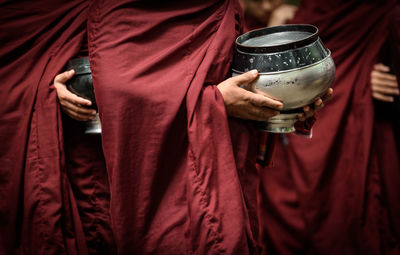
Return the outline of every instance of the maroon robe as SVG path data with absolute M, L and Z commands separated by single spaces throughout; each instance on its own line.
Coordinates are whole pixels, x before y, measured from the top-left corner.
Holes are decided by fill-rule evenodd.
M 66 164 L 66 170 L 69 181 L 70 182 L 82 225 L 89 254 L 103 254 L 105 255 L 112 254 L 115 250 L 109 215 L 110 201 L 109 185 L 102 147 L 100 135 L 89 135 L 84 133 L 84 126 L 82 122 L 74 120 L 65 115 L 63 117 L 63 130 Z
M 375 135 L 377 136 L 376 141 L 379 144 L 377 149 L 380 155 L 383 172 L 382 173 L 385 184 L 383 188 L 386 196 L 387 202 L 389 205 L 388 209 L 391 219 L 392 228 L 396 235 L 397 240 L 400 240 L 400 193 L 398 189 L 400 186 L 400 167 L 395 168 L 393 162 L 393 158 L 400 159 L 400 97 L 397 96 L 394 103 L 391 104 L 391 111 L 386 113 L 385 118 L 380 118 L 379 122 L 377 121 L 375 125 L 376 130 Z M 389 26 L 389 50 L 390 60 L 393 70 L 392 70 L 397 76 L 398 84 L 400 80 L 400 3 L 398 0 L 392 13 Z M 391 131 L 393 127 L 394 137 Z M 395 153 L 397 150 L 397 156 Z
M 66 163 L 66 170 L 73 192 L 82 224 L 89 254 L 113 254 L 115 250 L 109 212 L 110 204 L 110 192 L 108 178 L 102 146 L 101 135 L 85 134 L 85 122 L 74 120 L 65 114 L 63 114 L 63 133 Z M 85 34 L 79 52 L 74 58 L 79 57 L 88 57 L 87 37 Z
M 285 136 L 278 145 L 275 160 L 275 167 L 262 169 L 262 206 L 261 215 L 263 222 L 265 243 L 270 254 L 399 254 L 399 196 L 400 192 L 399 177 L 399 155 L 394 144 L 393 131 L 390 125 L 384 126 L 381 132 L 376 132 L 376 124 L 369 80 L 372 67 L 376 62 L 379 51 L 387 36 L 388 20 L 395 1 L 323 1 L 303 0 L 293 22 L 315 24 L 320 30 L 320 36 L 325 45 L 331 50 L 337 69 L 333 98 L 320 113 L 314 126 L 313 139 L 306 139 L 293 135 Z
M 256 174 L 255 169 L 245 170 L 245 163 L 254 166 L 248 158 L 248 154 L 255 160 L 256 144 L 249 141 L 254 137 L 245 123 L 237 120 L 228 121 L 222 97 L 215 85 L 229 76 L 235 38 L 240 34 L 241 13 L 240 6 L 234 1 L 146 1 L 118 0 L 112 1 L 94 1 L 90 7 L 88 24 L 89 52 L 96 96 L 103 129 L 103 146 L 111 188 L 111 220 L 119 254 L 249 254 L 257 252 L 255 240 L 257 227 L 255 206 Z
M 268 25 L 261 22 L 256 18 L 249 14 L 245 12 L 244 15 L 244 21 L 245 19 L 244 28 L 244 32 L 265 27 Z
M 86 1 L 43 1 L 39 3 L 26 1 L 11 1 L 0 4 L 0 80 L 2 84 L 0 117 L 0 254 L 86 254 L 102 242 L 100 253 L 106 251 L 106 243 L 101 234 L 108 237 L 110 233 L 107 216 L 107 188 L 105 170 L 101 163 L 101 148 L 97 142 L 92 144 L 98 147 L 85 147 L 86 138 L 79 140 L 79 134 L 75 132 L 65 143 L 68 156 L 66 163 L 61 116 L 55 89 L 51 84 L 56 74 L 60 73 L 68 60 L 78 53 L 85 33 L 87 17 L 86 13 L 87 5 Z M 104 170 L 91 175 L 89 171 Z M 86 156 L 89 163 L 85 163 L 82 155 Z M 90 165 L 92 169 L 84 168 Z M 66 134 L 72 130 L 67 129 Z

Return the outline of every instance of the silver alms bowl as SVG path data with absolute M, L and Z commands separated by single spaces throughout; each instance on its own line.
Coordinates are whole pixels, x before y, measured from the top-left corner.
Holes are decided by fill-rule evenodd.
M 316 99 L 324 94 L 333 83 L 335 75 L 335 66 L 330 54 L 330 51 L 324 47 L 318 36 L 318 29 L 311 25 L 286 25 L 260 29 L 251 31 L 238 37 L 236 41 L 236 49 L 233 66 L 233 76 L 235 76 L 256 68 L 260 74 L 259 78 L 252 84 L 248 88 L 254 92 L 266 95 L 282 101 L 284 105 L 280 115 L 274 117 L 261 125 L 261 128 L 268 132 L 281 133 L 295 132 L 294 124 L 297 120 L 297 114 L 302 112 L 302 107 L 313 103 Z

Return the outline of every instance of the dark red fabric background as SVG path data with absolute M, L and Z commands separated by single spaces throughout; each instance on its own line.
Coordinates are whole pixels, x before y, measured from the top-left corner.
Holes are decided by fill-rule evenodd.
M 79 50 L 86 27 L 86 15 L 87 5 L 86 1 L 42 1 L 38 2 L 26 1 L 1 1 L 0 6 L 0 78 L 1 84 L 0 103 L 0 254 L 86 254 L 87 250 L 82 226 L 70 184 L 66 173 L 60 112 L 54 88 L 50 86 L 56 74 L 60 73 L 68 59 L 74 56 Z
M 101 135 L 89 135 L 84 133 L 84 122 L 76 121 L 63 114 L 63 131 L 67 176 L 72 188 L 73 194 L 75 199 L 84 233 L 88 251 L 90 255 L 99 254 L 109 255 L 115 253 L 115 248 L 111 226 L 109 213 L 110 203 L 110 192 L 107 172 L 102 148 Z
M 92 68 L 94 85 L 103 129 L 103 146 L 111 187 L 111 219 L 119 254 L 130 254 L 134 251 L 140 254 L 152 253 L 159 254 L 220 254 L 253 254 L 256 245 L 254 239 L 258 225 L 255 219 L 256 172 L 245 170 L 250 134 L 246 126 L 239 122 L 228 123 L 222 98 L 215 85 L 224 80 L 230 73 L 230 66 L 234 40 L 239 33 L 241 7 L 234 1 L 137 1 L 94 1 L 90 7 L 88 28 L 89 52 Z
M 264 230 L 264 239 L 268 252 L 282 254 L 399 254 L 398 209 L 400 188 L 398 184 L 399 166 L 399 158 L 394 144 L 393 129 L 388 124 L 377 132 L 377 122 L 374 118 L 374 111 L 369 81 L 371 69 L 376 62 L 381 47 L 387 38 L 390 13 L 396 1 L 323 1 L 303 0 L 293 23 L 303 23 L 314 24 L 319 28 L 322 41 L 331 50 L 337 69 L 333 98 L 320 113 L 313 129 L 313 139 L 306 139 L 290 134 L 279 143 L 275 159 L 275 167 L 262 170 L 262 215 Z
M 94 225 L 90 216 L 92 194 L 79 189 L 97 178 L 98 196 L 104 199 L 98 212 L 105 225 L 99 224 L 97 230 L 109 233 L 106 210 L 108 197 L 100 147 L 94 152 L 85 147 L 75 151 L 74 139 L 66 142 L 67 155 L 85 151 L 98 159 L 99 176 L 87 176 L 88 171 L 67 173 L 67 167 L 86 162 L 65 159 L 61 117 L 52 80 L 79 50 L 85 33 L 87 16 L 89 10 L 89 47 L 94 83 L 103 125 L 103 144 L 111 188 L 111 218 L 119 254 L 148 253 L 250 254 L 256 252 L 258 230 L 256 202 L 257 172 L 254 167 L 256 143 L 253 130 L 239 120 L 227 120 L 222 98 L 215 86 L 229 75 L 234 38 L 240 33 L 240 7 L 233 1 L 145 2 L 125 1 L 92 1 L 90 10 L 84 1 L 0 2 L 0 103 L 0 254 L 88 254 L 86 242 L 113 242 L 106 236 L 92 236 L 84 230 Z M 390 124 L 374 121 L 372 100 L 368 81 L 371 68 L 386 37 L 389 13 L 393 9 L 394 1 L 349 1 L 321 2 L 304 0 L 295 22 L 316 24 L 319 28 L 322 40 L 332 52 L 337 68 L 334 98 L 321 113 L 312 140 L 289 136 L 289 149 L 279 145 L 275 168 L 263 170 L 263 216 L 267 250 L 282 254 L 303 252 L 325 254 L 399 254 L 399 165 Z M 99 140 L 93 139 L 87 143 L 99 146 Z

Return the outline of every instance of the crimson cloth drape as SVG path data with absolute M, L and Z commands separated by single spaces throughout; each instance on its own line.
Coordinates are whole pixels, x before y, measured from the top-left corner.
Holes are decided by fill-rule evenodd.
M 63 131 L 66 165 L 66 170 L 69 182 L 70 182 L 78 210 L 84 233 L 88 251 L 90 255 L 101 254 L 107 255 L 114 254 L 115 250 L 109 214 L 110 202 L 110 197 L 108 177 L 102 148 L 101 135 L 89 135 L 84 133 L 84 126 L 82 122 L 74 120 L 63 114 Z
M 87 1 L 54 1 L 1 1 L 0 6 L 0 78 L 1 84 L 0 103 L 0 254 L 88 254 L 88 249 L 86 243 L 87 229 L 91 228 L 91 233 L 103 230 L 97 229 L 93 230 L 94 225 L 91 208 L 85 207 L 83 196 L 76 196 L 76 191 L 80 194 L 87 192 L 98 192 L 84 186 L 85 176 L 79 176 L 82 172 L 67 172 L 60 112 L 55 91 L 51 84 L 56 74 L 60 73 L 67 61 L 78 53 L 86 30 L 87 12 Z M 70 153 L 69 169 L 84 170 L 74 165 L 74 153 Z M 104 175 L 91 183 L 98 186 L 104 183 Z M 91 243 L 99 241 L 94 237 L 88 236 L 87 242 Z M 96 208 L 94 213 L 101 216 L 103 208 Z M 73 152 L 84 151 L 85 149 L 74 147 Z M 71 140 L 66 145 L 78 144 Z M 81 215 L 86 216 L 82 224 Z M 85 205 L 96 203 L 91 201 Z
M 314 127 L 312 140 L 306 139 L 293 135 L 284 136 L 278 145 L 275 160 L 275 167 L 262 169 L 262 213 L 264 237 L 268 252 L 282 254 L 399 254 L 399 219 L 400 211 L 398 206 L 400 193 L 399 176 L 399 160 L 394 141 L 393 130 L 390 125 L 386 125 L 377 133 L 378 120 L 374 119 L 374 110 L 369 81 L 372 66 L 376 63 L 379 51 L 388 35 L 389 17 L 396 1 L 325 1 L 303 0 L 292 23 L 307 23 L 316 25 L 319 29 L 322 41 L 331 50 L 337 69 L 333 98 L 320 113 Z
M 111 187 L 111 219 L 119 254 L 151 254 L 246 254 L 255 253 L 255 236 L 257 227 L 255 206 L 256 177 L 255 169 L 245 170 L 248 148 L 256 150 L 256 144 L 249 144 L 252 137 L 247 127 L 239 121 L 228 122 L 222 98 L 215 85 L 229 76 L 234 39 L 239 35 L 240 7 L 235 1 L 138 1 L 120 0 L 116 1 L 93 1 L 90 7 L 88 25 L 89 53 L 96 96 L 103 129 L 103 146 Z M 255 153 L 248 153 L 255 157 Z

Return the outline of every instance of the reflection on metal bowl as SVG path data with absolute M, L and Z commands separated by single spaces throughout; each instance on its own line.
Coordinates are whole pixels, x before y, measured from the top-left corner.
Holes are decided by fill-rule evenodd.
M 249 87 L 254 92 L 263 94 L 282 101 L 284 105 L 280 115 L 273 117 L 261 126 L 265 131 L 277 133 L 286 133 L 295 131 L 294 124 L 297 120 L 297 113 L 302 112 L 302 107 L 314 102 L 316 98 L 322 96 L 333 83 L 335 75 L 335 66 L 330 54 L 329 50 L 325 48 L 318 36 L 318 29 L 311 25 L 286 25 L 260 29 L 251 31 L 238 37 L 236 41 L 236 49 L 233 66 L 233 76 L 235 76 L 256 68 L 260 74 L 259 78 Z

